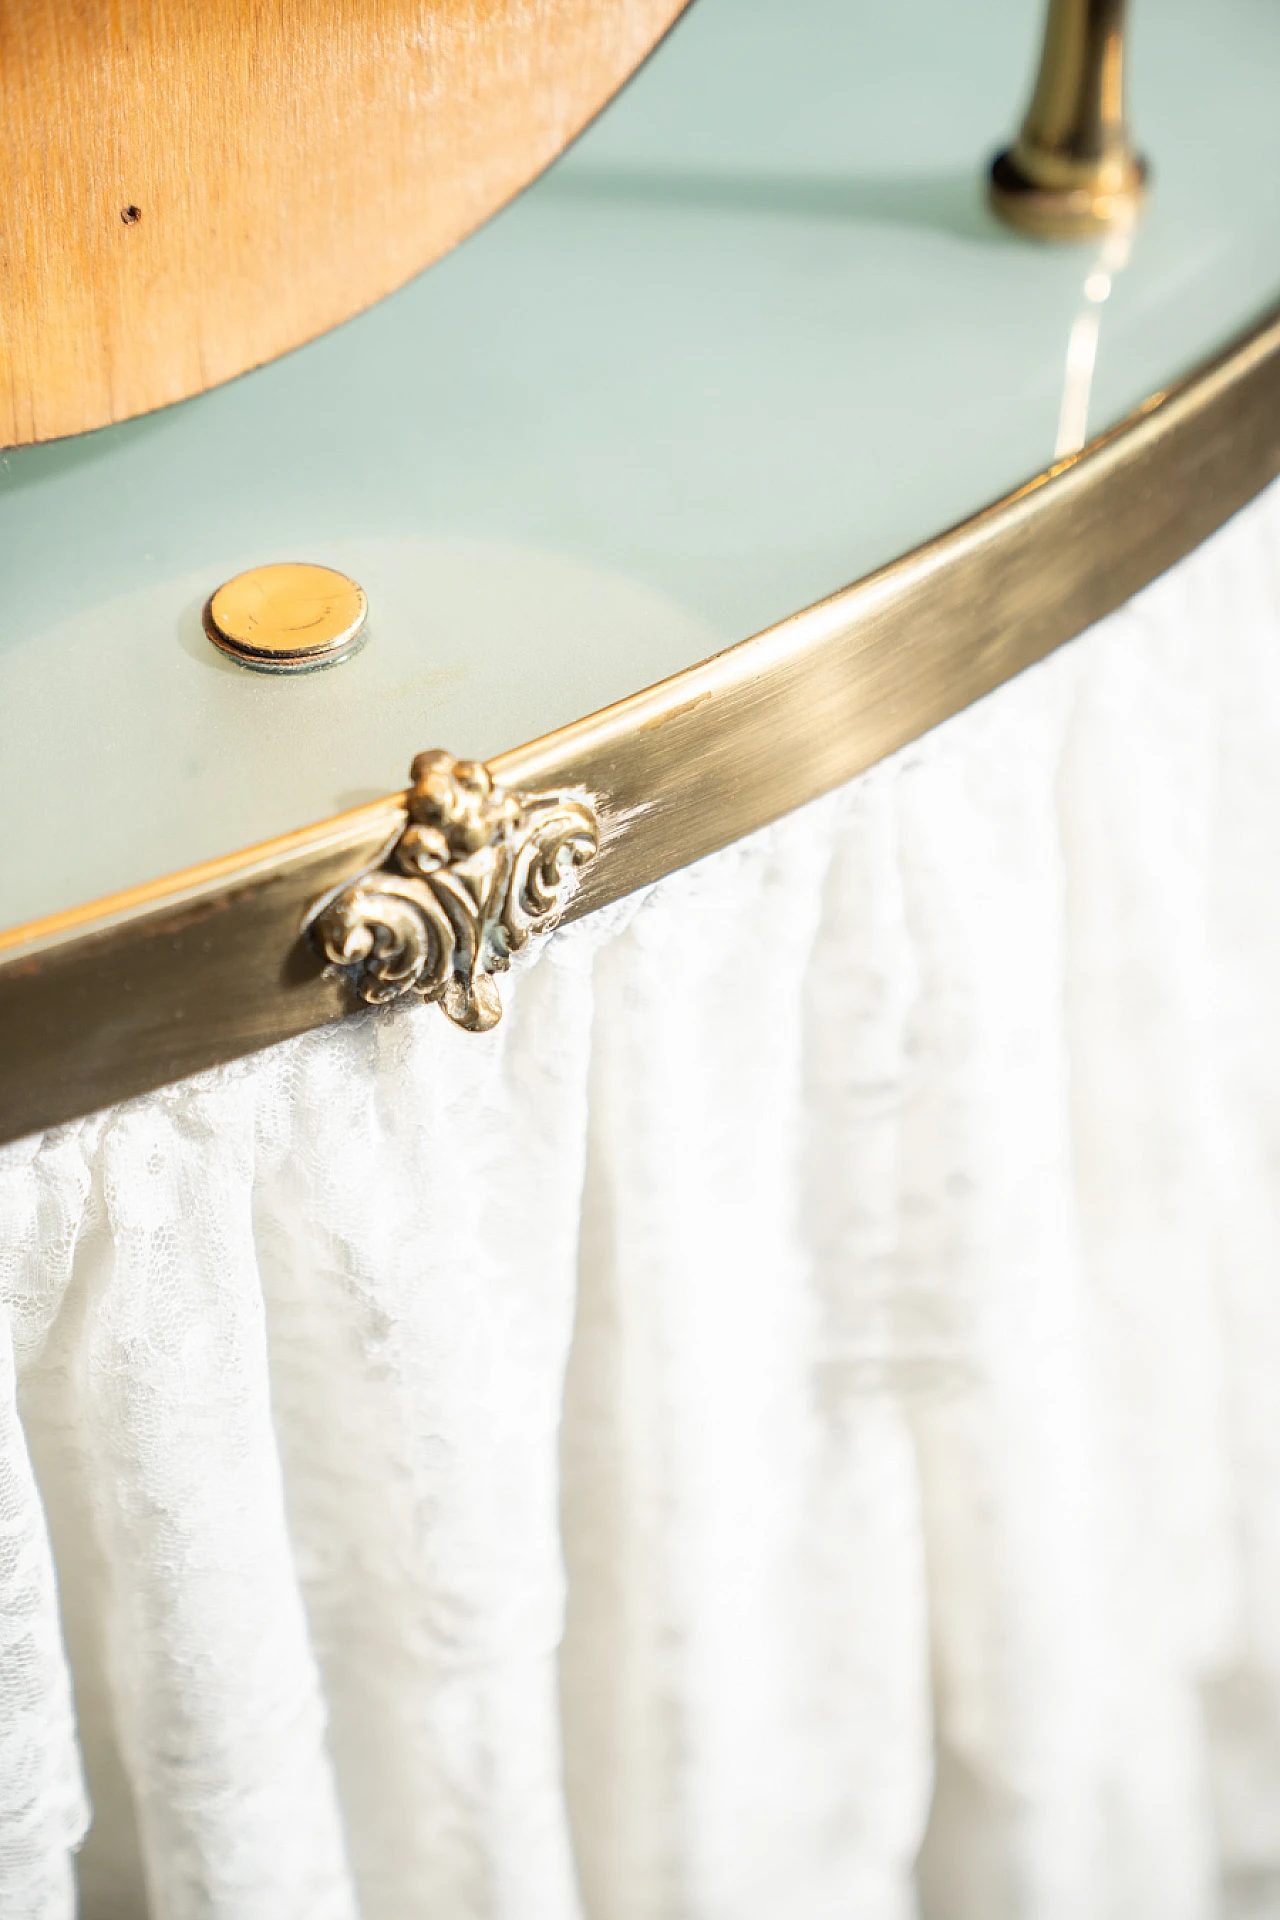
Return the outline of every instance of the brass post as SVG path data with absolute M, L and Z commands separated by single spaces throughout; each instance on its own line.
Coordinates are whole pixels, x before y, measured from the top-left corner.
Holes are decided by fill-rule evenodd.
M 990 199 L 994 210 L 1008 223 L 1036 237 L 1059 240 L 1083 239 L 1134 219 L 1146 187 L 1147 165 L 1134 151 L 1125 120 L 1123 68 L 1127 0 L 1050 0 L 1040 69 L 1031 104 L 1015 146 L 999 155 L 990 169 Z

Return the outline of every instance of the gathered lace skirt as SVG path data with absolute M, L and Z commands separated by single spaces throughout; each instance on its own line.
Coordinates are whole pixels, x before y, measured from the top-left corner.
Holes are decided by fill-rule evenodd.
M 1280 1915 L 1280 493 L 1272 492 L 1102 626 L 848 787 L 549 942 L 511 977 L 502 1026 L 474 1037 L 421 1005 L 368 1014 L 0 1151 L 0 1915 L 45 1920 L 84 1920 L 923 1920 L 1252 1920 Z

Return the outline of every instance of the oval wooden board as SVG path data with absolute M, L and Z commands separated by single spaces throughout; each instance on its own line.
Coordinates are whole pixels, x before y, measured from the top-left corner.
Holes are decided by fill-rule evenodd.
M 5 0 L 0 26 L 0 446 L 44 440 L 111 423 L 191 395 L 282 353 L 369 306 L 450 248 L 545 168 L 622 84 L 681 11 L 687 0 L 77 0 Z

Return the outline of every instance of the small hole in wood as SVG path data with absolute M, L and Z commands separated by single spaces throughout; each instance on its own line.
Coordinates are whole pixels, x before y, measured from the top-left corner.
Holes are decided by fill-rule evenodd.
M 142 214 L 141 208 L 132 204 L 122 209 L 120 217 L 125 225 L 135 225 L 141 220 Z

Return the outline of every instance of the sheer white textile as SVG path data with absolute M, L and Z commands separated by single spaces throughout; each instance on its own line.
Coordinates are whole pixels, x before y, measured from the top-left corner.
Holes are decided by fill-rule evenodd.
M 1273 493 L 1103 627 L 844 791 L 551 943 L 505 987 L 506 1020 L 481 1038 L 420 1007 L 360 1018 L 0 1152 L 0 1915 L 60 1920 L 93 1920 L 723 1920 L 1255 1920 L 1280 1914 L 1280 494 Z

